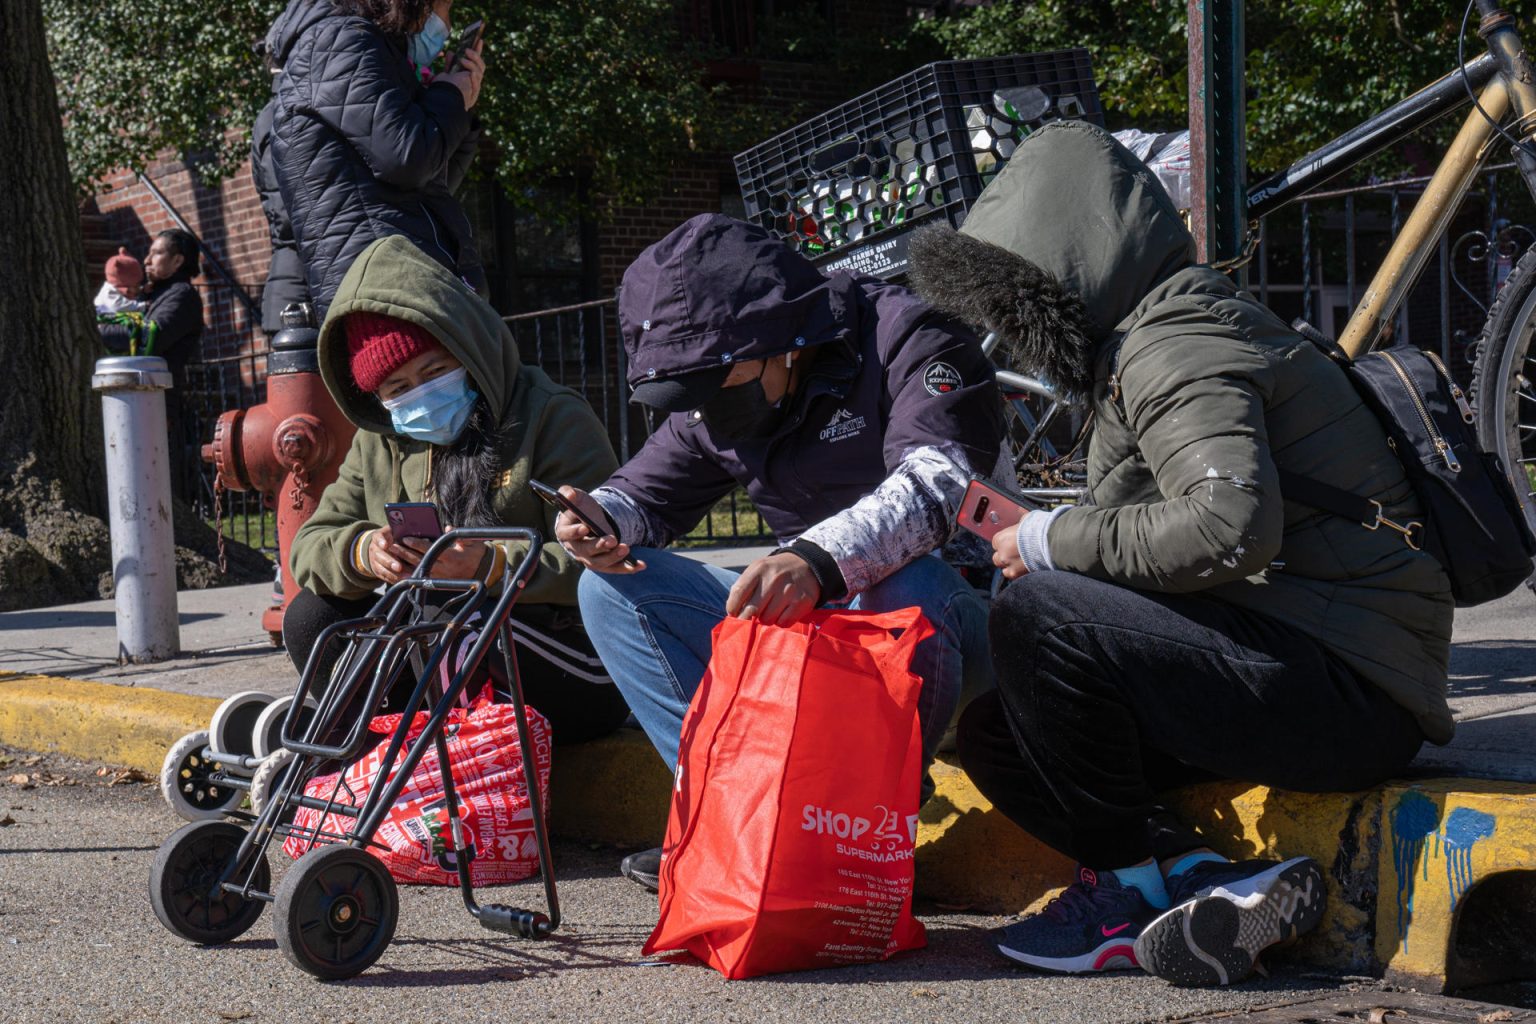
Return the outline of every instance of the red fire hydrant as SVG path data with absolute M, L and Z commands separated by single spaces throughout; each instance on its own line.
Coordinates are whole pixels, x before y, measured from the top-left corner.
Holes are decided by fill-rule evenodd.
M 320 375 L 316 345 L 319 333 L 309 322 L 308 311 L 292 307 L 283 314 L 284 328 L 274 337 L 268 359 L 267 401 L 250 409 L 225 411 L 217 420 L 213 441 L 202 449 L 203 459 L 216 465 L 217 487 L 261 492 L 267 505 L 276 509 L 283 601 L 267 608 L 262 621 L 275 643 L 281 643 L 283 614 L 299 590 L 288 563 L 293 537 L 314 512 L 325 488 L 335 480 L 356 429 L 335 404 Z

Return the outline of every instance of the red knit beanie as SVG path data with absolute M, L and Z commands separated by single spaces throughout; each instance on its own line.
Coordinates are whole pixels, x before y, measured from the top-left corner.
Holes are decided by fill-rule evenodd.
M 106 281 L 115 288 L 132 287 L 142 284 L 145 275 L 141 263 L 129 253 L 127 249 L 120 247 L 117 254 L 110 257 L 106 261 L 104 274 Z
M 357 387 L 364 392 L 375 392 L 392 373 L 414 358 L 441 346 L 437 339 L 425 329 L 405 320 L 373 312 L 355 312 L 345 316 L 343 320 L 346 335 L 351 374 Z

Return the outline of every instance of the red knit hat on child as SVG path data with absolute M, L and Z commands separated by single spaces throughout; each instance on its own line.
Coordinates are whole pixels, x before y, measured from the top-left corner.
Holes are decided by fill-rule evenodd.
M 365 392 L 375 392 L 390 375 L 411 360 L 442 345 L 428 330 L 405 320 L 373 312 L 357 312 L 346 315 L 343 319 L 352 377 L 358 388 Z
M 145 275 L 141 263 L 129 253 L 127 249 L 120 247 L 117 254 L 108 258 L 105 264 L 105 280 L 115 288 L 136 287 L 142 284 Z

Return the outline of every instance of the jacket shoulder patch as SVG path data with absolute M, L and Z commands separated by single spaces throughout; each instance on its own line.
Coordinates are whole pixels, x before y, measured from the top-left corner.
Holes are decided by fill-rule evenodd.
M 953 392 L 961 388 L 963 384 L 963 379 L 957 370 L 951 365 L 940 360 L 934 360 L 925 368 L 923 376 L 925 389 L 932 395 L 939 396 Z

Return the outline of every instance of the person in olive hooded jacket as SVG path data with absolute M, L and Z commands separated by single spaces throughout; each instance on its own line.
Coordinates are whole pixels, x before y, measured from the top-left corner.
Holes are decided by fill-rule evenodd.
M 316 511 L 294 538 L 290 560 L 294 577 L 304 589 L 285 613 L 284 638 L 296 668 L 305 666 L 318 633 L 328 624 L 365 613 L 378 586 L 411 574 L 430 542 L 394 535 L 385 523 L 385 503 L 435 501 L 445 528 L 502 525 L 536 529 L 546 538 L 534 573 L 514 609 L 514 617 L 575 648 L 590 650 L 576 612 L 576 587 L 580 566 L 554 539 L 554 512 L 529 489 L 529 478 L 598 484 L 618 465 L 601 423 L 581 396 L 552 382 L 541 369 L 523 365 L 510 332 L 493 309 L 452 273 L 400 235 L 372 242 L 343 278 L 320 331 L 318 349 L 322 379 L 344 413 L 359 428 L 335 482 L 326 489 Z M 628 712 L 615 686 L 589 683 L 535 657 L 520 661 L 528 702 L 550 718 L 557 740 L 570 741 L 601 734 L 619 726 Z M 432 567 L 436 576 L 496 580 L 527 553 L 523 542 L 463 541 L 448 549 Z
M 1157 180 L 1125 149 L 1093 125 L 1065 121 L 1029 136 L 969 213 L 962 230 L 925 233 L 911 243 L 917 289 L 936 305 L 1000 333 L 1018 367 L 1091 404 L 1095 420 L 1088 458 L 1090 503 L 1030 514 L 994 540 L 994 560 L 1012 580 L 993 607 L 990 629 L 998 689 L 970 705 L 958 729 L 962 763 L 984 793 L 1015 822 L 1084 865 L 1078 879 L 1051 907 L 1004 930 L 997 949 L 1015 961 L 1063 972 L 1136 966 L 1180 983 L 1225 983 L 1246 977 L 1261 949 L 1316 924 L 1323 910 L 1324 879 L 1313 861 L 1227 863 L 1154 803 L 1157 791 L 1211 774 L 1305 791 L 1356 790 L 1375 785 L 1406 767 L 1424 741 L 1448 741 L 1453 725 L 1445 697 L 1452 603 L 1447 576 L 1431 555 L 1408 547 L 1401 535 L 1318 511 L 1281 494 L 1282 471 L 1373 497 L 1394 522 L 1421 514 L 1404 470 L 1341 369 L 1221 273 L 1194 262 L 1192 239 Z

